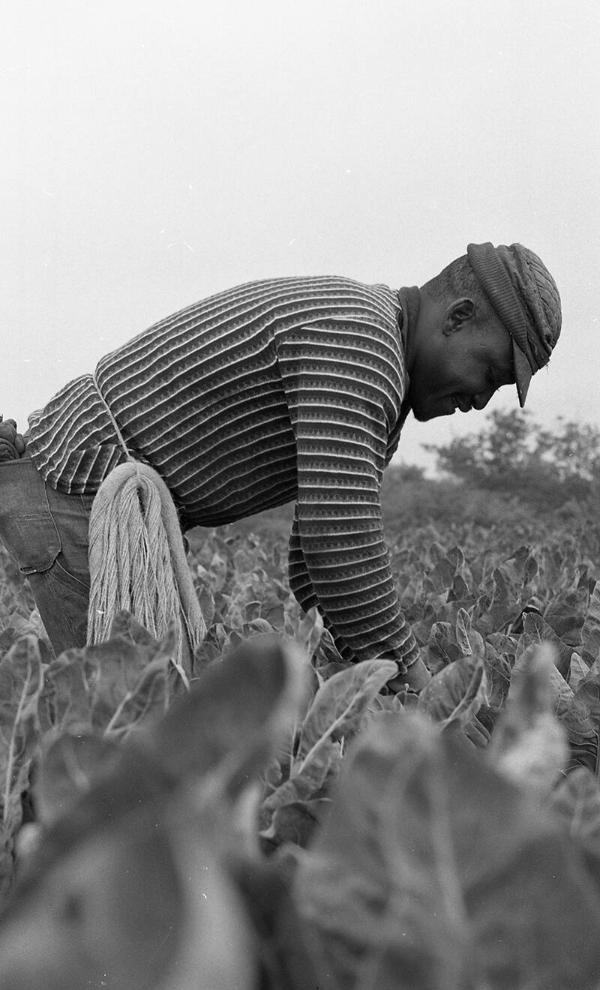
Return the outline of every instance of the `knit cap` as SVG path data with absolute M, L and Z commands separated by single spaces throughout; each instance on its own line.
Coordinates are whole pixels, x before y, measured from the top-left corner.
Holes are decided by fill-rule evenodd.
M 482 244 L 468 244 L 467 251 L 469 262 L 491 305 L 512 338 L 515 376 L 520 406 L 524 406 L 532 375 L 547 363 L 560 334 L 562 321 L 560 296 L 554 279 L 537 254 L 519 243 L 494 247 L 490 241 Z

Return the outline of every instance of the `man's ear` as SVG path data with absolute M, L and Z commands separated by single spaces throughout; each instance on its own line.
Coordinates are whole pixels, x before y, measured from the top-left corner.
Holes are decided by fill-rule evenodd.
M 475 305 L 472 299 L 468 297 L 462 297 L 452 302 L 448 307 L 446 311 L 442 328 L 445 335 L 448 335 L 461 329 L 468 322 L 473 319 L 475 312 Z

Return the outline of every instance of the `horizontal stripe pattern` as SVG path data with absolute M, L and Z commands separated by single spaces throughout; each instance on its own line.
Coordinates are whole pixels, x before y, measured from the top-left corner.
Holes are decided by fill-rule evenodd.
M 400 307 L 397 293 L 383 285 L 368 286 L 342 277 L 309 277 L 257 281 L 216 294 L 161 321 L 101 359 L 93 375 L 84 375 L 67 384 L 46 406 L 29 417 L 29 450 L 40 473 L 54 487 L 72 494 L 94 494 L 107 474 L 126 458 L 119 433 L 131 455 L 157 469 L 170 488 L 184 527 L 219 525 L 295 499 L 298 507 L 290 542 L 290 582 L 303 608 L 317 602 L 344 655 L 362 659 L 383 653 L 410 661 L 417 648 L 399 607 L 382 530 L 380 490 L 383 471 L 397 447 L 402 422 L 401 407 L 407 383 L 399 325 Z

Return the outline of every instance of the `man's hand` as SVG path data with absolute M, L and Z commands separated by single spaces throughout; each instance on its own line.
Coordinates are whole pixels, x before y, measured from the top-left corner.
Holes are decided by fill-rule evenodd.
M 17 433 L 17 425 L 15 420 L 9 419 L 4 421 L 2 415 L 0 415 L 0 462 L 17 459 L 21 457 L 25 450 L 25 443 L 21 434 Z

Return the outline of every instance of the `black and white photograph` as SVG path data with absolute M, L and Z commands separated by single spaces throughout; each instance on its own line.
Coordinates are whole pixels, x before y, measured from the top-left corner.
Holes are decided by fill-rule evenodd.
M 600 320 L 596 298 L 600 254 L 600 7 L 596 0 L 253 0 L 21 1 L 4 10 L 0 38 L 0 219 L 0 990 L 600 990 Z

